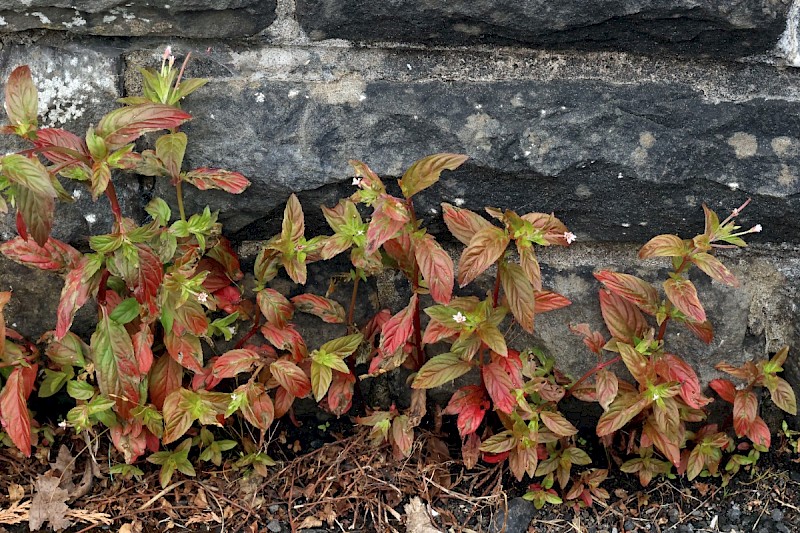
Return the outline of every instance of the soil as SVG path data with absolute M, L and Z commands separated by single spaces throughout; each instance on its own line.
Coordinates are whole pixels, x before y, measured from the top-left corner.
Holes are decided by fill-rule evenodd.
M 278 463 L 270 468 L 235 468 L 236 450 L 225 452 L 221 466 L 200 462 L 191 454 L 198 475 L 191 478 L 176 472 L 165 490 L 159 485 L 158 467 L 143 460 L 136 465 L 145 472 L 141 479 L 126 479 L 108 474 L 111 463 L 105 435 L 93 442 L 91 455 L 85 441 L 57 428 L 55 446 L 37 448 L 33 458 L 25 459 L 11 447 L 0 450 L 0 533 L 29 531 L 30 514 L 56 512 L 60 504 L 71 525 L 68 532 L 115 531 L 126 533 L 161 532 L 166 530 L 262 533 L 342 531 L 405 531 L 409 520 L 403 505 L 418 496 L 427 506 L 428 517 L 437 531 L 468 532 L 499 531 L 506 527 L 508 532 L 586 532 L 590 533 L 719 531 L 724 532 L 800 532 L 800 458 L 778 437 L 772 453 L 763 454 L 755 469 L 737 474 L 725 488 L 717 477 L 697 480 L 655 478 L 648 487 L 640 487 L 638 479 L 614 469 L 602 486 L 611 494 L 608 502 L 596 502 L 592 508 L 577 509 L 566 504 L 538 509 L 521 497 L 527 486 L 510 479 L 503 465 L 478 465 L 468 471 L 458 458 L 457 445 L 427 430 L 419 430 L 411 458 L 395 459 L 388 447 L 372 447 L 364 430 L 354 430 L 349 422 L 333 420 L 325 424 L 308 423 L 300 428 L 283 422 L 271 436 L 268 452 Z M 57 491 L 42 493 L 42 479 L 57 478 Z M 89 487 L 85 482 L 93 467 L 95 475 Z

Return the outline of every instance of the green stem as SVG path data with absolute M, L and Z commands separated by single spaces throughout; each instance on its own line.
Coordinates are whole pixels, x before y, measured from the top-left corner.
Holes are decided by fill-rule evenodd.
M 182 187 L 182 181 L 178 181 L 176 186 L 176 190 L 177 202 L 180 216 L 182 221 L 186 221 L 183 198 Z

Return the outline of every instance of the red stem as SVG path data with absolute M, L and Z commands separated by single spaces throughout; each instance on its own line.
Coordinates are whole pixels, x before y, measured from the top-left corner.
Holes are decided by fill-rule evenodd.
M 620 361 L 622 356 L 617 356 L 609 360 L 596 365 L 586 373 L 571 386 L 567 389 L 563 398 L 566 398 L 571 396 L 574 389 L 599 371 Z
M 259 331 L 260 325 L 260 320 L 261 316 L 260 311 L 256 308 L 256 315 L 253 322 L 253 327 L 249 330 L 247 334 L 238 341 L 235 346 L 235 349 L 241 349 L 247 341 L 255 335 Z
M 109 181 L 108 185 L 105 191 L 105 193 L 110 202 L 112 211 L 119 227 L 121 230 L 122 214 L 115 188 L 113 182 Z
M 358 272 L 356 272 L 356 276 L 354 282 L 349 308 L 348 310 L 347 323 L 350 326 L 354 326 L 354 311 L 357 299 L 357 293 L 359 285 L 360 277 L 358 276 Z
M 413 328 L 414 348 L 416 356 L 415 363 L 416 370 L 421 368 L 425 362 L 425 357 L 422 348 L 421 325 L 421 309 L 418 299 L 417 304 L 413 314 Z M 410 214 L 412 227 L 416 230 L 417 226 L 417 220 L 413 203 L 411 198 L 407 198 L 405 203 Z M 418 295 L 419 285 L 419 267 L 415 260 L 413 275 L 411 280 L 413 292 Z
M 107 288 L 107 283 L 110 273 L 108 269 L 104 269 L 100 279 L 98 291 L 97 302 L 100 306 L 105 306 L 107 302 L 106 296 Z

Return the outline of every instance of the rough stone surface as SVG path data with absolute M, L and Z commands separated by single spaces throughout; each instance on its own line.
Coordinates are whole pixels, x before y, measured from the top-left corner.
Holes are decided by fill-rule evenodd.
M 742 223 L 761 223 L 767 231 L 757 238 L 774 242 L 797 242 L 800 235 L 796 216 L 800 187 L 800 122 L 797 74 L 761 65 L 719 65 L 700 61 L 651 63 L 619 54 L 578 55 L 570 54 L 487 54 L 466 65 L 467 57 L 452 53 L 409 52 L 400 56 L 379 51 L 339 49 L 265 48 L 230 53 L 225 69 L 209 61 L 213 82 L 185 104 L 198 119 L 185 128 L 190 137 L 189 166 L 214 165 L 240 170 L 253 181 L 253 187 L 240 197 L 218 194 L 189 195 L 194 209 L 208 202 L 221 209 L 229 231 L 238 232 L 281 205 L 290 192 L 344 181 L 351 173 L 347 159 L 362 159 L 382 176 L 396 176 L 419 156 L 439 151 L 464 152 L 472 158 L 460 171 L 449 173 L 419 201 L 425 213 L 437 208 L 440 201 L 457 202 L 477 210 L 488 204 L 526 211 L 555 210 L 583 240 L 642 241 L 658 231 L 675 233 L 697 218 L 701 202 L 726 212 L 751 196 L 754 200 Z
M 60 48 L 33 46 L 7 46 L 0 53 L 0 79 L 5 80 L 15 67 L 26 64 L 30 66 L 34 80 L 39 90 L 40 127 L 64 128 L 83 138 L 89 125 L 96 124 L 104 114 L 117 107 L 115 100 L 120 97 L 118 75 L 122 67 L 120 57 L 107 50 L 82 48 L 75 46 Z M 71 204 L 61 203 L 57 205 L 57 219 L 53 234 L 56 238 L 73 243 L 84 242 L 89 235 L 110 231 L 112 216 L 107 201 L 104 197 L 94 203 L 86 185 L 62 181 L 66 189 L 73 194 L 75 202 Z M 139 219 L 143 212 L 139 192 L 138 180 L 134 177 L 127 177 L 117 181 L 117 192 L 125 215 Z M 4 240 L 16 235 L 13 213 L 0 216 L 0 235 Z M 15 137 L 3 136 L 0 140 L 0 151 L 4 153 L 26 148 Z M 8 121 L 3 112 L 3 122 Z
M 204 38 L 238 38 L 252 36 L 267 28 L 275 20 L 275 0 L 227 0 L 219 1 L 205 0 L 162 2 L 108 0 L 90 1 L 80 3 L 56 1 L 20 0 L 0 2 L 0 33 L 10 33 L 36 29 L 46 29 L 78 34 L 113 36 L 158 36 Z
M 465 0 L 422 2 L 411 0 L 376 2 L 365 0 L 297 0 L 297 18 L 308 35 L 315 40 L 337 38 L 355 41 L 407 41 L 426 44 L 476 44 L 495 43 L 532 46 L 571 47 L 595 50 L 616 49 L 652 53 L 666 52 L 730 57 L 766 52 L 776 44 L 786 24 L 789 2 L 778 0 L 736 0 L 721 2 L 710 0 L 604 0 L 588 3 L 577 0 L 555 2 L 544 0 L 509 1 Z
M 527 530 L 529 525 L 535 514 L 535 508 L 532 503 L 519 497 L 510 500 L 507 510 L 501 510 L 494 518 L 490 525 L 489 531 L 493 533 L 498 533 L 502 532 L 509 533 L 523 533 Z

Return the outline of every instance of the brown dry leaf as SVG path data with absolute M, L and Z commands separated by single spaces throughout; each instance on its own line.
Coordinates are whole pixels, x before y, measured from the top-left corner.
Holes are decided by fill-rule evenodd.
M 81 522 L 89 523 L 96 526 L 99 525 L 111 525 L 113 521 L 112 517 L 105 513 L 95 512 L 82 509 L 69 509 L 66 514 L 67 517 Z
M 307 516 L 303 521 L 298 527 L 298 529 L 310 529 L 319 527 L 323 525 L 323 523 L 320 519 L 315 516 Z
M 614 494 L 617 498 L 622 499 L 627 499 L 628 495 L 627 491 L 626 490 L 621 488 L 618 488 L 614 490 Z
M 25 495 L 25 491 L 23 487 L 16 483 L 11 483 L 8 488 L 9 500 L 13 503 L 17 502 L 22 499 Z
M 434 528 L 429 517 L 426 509 L 419 497 L 413 497 L 410 501 L 404 508 L 407 516 L 406 523 L 406 533 L 441 533 L 439 529 Z
M 477 464 L 480 457 L 480 448 L 481 442 L 477 434 L 473 433 L 468 435 L 466 440 L 462 445 L 462 459 L 465 466 L 468 470 L 473 468 Z
M 337 519 L 337 514 L 335 513 L 331 504 L 327 503 L 324 508 L 320 517 L 327 523 L 328 527 L 333 527 L 336 519 Z
M 50 464 L 51 469 L 58 471 L 61 475 L 62 479 L 70 479 L 74 470 L 74 459 L 68 448 L 64 445 L 61 445 L 55 462 Z
M 201 513 L 193 516 L 189 518 L 185 524 L 185 526 L 189 526 L 195 524 L 220 523 L 222 522 L 221 518 L 213 512 L 207 513 Z
M 143 529 L 143 525 L 140 520 L 136 520 L 130 523 L 124 524 L 120 527 L 119 533 L 142 533 Z
M 17 502 L 13 502 L 11 506 L 7 509 L 0 509 L 0 524 L 13 525 L 22 523 L 28 519 L 29 515 L 30 500 L 22 503 Z
M 411 404 L 409 409 L 406 413 L 409 419 L 409 427 L 418 427 L 420 423 L 425 416 L 427 411 L 426 407 L 427 395 L 427 389 L 412 389 L 411 398 Z
M 65 489 L 59 488 L 60 479 L 39 474 L 35 483 L 36 491 L 31 502 L 29 518 L 29 527 L 36 532 L 45 522 L 49 522 L 51 527 L 57 530 L 64 529 L 70 526 L 71 522 L 65 518 L 69 507 L 65 504 L 70 495 Z
M 705 483 L 697 482 L 695 482 L 693 486 L 699 492 L 701 496 L 706 496 L 710 488 L 709 484 Z
M 204 489 L 200 488 L 195 496 L 192 500 L 192 504 L 202 509 L 207 509 L 209 507 L 206 495 Z

